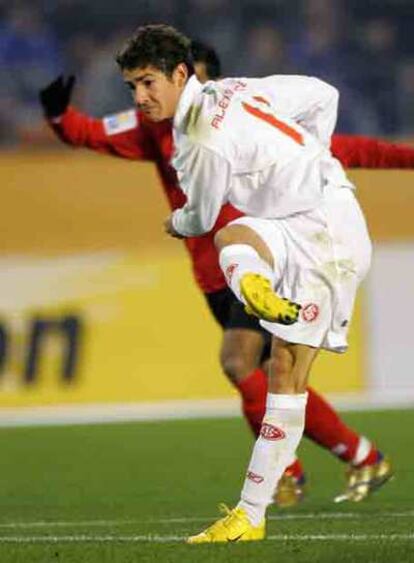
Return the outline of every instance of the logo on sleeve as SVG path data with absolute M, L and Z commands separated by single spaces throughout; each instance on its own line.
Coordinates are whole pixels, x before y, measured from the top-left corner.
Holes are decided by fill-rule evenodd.
M 317 305 L 313 303 L 309 303 L 302 308 L 301 312 L 301 316 L 304 321 L 308 323 L 315 321 L 318 317 L 320 312 L 318 305 Z
M 122 133 L 135 128 L 138 124 L 137 114 L 135 110 L 127 111 L 105 117 L 103 121 L 104 128 L 107 135 L 113 135 Z
M 263 423 L 261 429 L 260 436 L 266 440 L 273 441 L 284 439 L 286 436 L 285 432 L 281 429 L 277 427 L 267 423 Z

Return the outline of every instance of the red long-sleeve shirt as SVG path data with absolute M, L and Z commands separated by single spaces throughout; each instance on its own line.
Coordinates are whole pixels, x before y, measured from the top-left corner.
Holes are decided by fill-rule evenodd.
M 166 197 L 172 210 L 183 207 L 186 199 L 178 184 L 175 172 L 170 163 L 173 151 L 172 127 L 169 121 L 154 123 L 148 121 L 138 112 L 131 111 L 120 115 L 101 119 L 93 119 L 70 106 L 60 119 L 52 124 L 54 130 L 63 141 L 73 146 L 83 146 L 102 153 L 109 154 L 133 160 L 146 160 L 153 161 L 157 168 Z M 366 137 L 335 135 L 332 140 L 331 148 L 334 155 L 345 167 L 384 168 L 414 168 L 414 148 L 387 143 Z M 217 291 L 225 287 L 226 283 L 218 263 L 218 256 L 214 244 L 214 234 L 229 222 L 243 215 L 242 213 L 227 203 L 222 209 L 212 231 L 202 236 L 186 238 L 184 242 L 190 255 L 195 279 L 201 290 L 206 293 Z

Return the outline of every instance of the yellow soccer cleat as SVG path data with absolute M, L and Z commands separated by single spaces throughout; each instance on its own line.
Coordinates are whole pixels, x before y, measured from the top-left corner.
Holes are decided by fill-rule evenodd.
M 247 517 L 246 512 L 241 508 L 235 508 L 230 510 L 226 505 L 220 503 L 219 508 L 221 512 L 225 513 L 224 517 L 218 520 L 199 534 L 187 538 L 186 543 L 193 544 L 225 542 L 233 542 L 261 540 L 265 538 L 265 520 L 259 526 L 255 527 L 251 524 Z
M 374 464 L 365 466 L 361 468 L 355 468 L 351 466 L 348 470 L 347 475 L 347 484 L 345 492 L 335 497 L 334 502 L 339 503 L 348 501 L 353 502 L 360 502 L 366 499 L 373 492 L 382 486 L 393 477 L 393 471 L 390 461 L 386 457 L 382 457 Z
M 302 501 L 305 495 L 305 481 L 304 477 L 299 479 L 295 476 L 288 473 L 284 473 L 279 481 L 276 491 L 273 497 L 275 505 L 279 508 L 287 508 L 294 507 Z
M 267 321 L 288 325 L 295 323 L 298 319 L 301 306 L 287 299 L 279 297 L 272 288 L 269 279 L 259 274 L 247 273 L 242 276 L 240 283 L 240 287 L 241 293 L 246 302 L 245 309 L 247 313 Z

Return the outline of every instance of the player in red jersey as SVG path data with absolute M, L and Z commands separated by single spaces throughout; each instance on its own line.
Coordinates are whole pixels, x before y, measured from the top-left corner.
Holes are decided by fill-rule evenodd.
M 265 408 L 267 382 L 263 365 L 268 358 L 270 338 L 254 317 L 248 315 L 227 286 L 219 266 L 217 253 L 213 242 L 215 233 L 226 224 L 243 214 L 230 205 L 225 204 L 212 231 L 205 236 L 183 239 L 191 258 L 196 283 L 204 294 L 214 316 L 224 330 L 220 359 L 223 370 L 241 394 L 243 412 L 254 434 L 258 435 Z M 75 79 L 59 77 L 41 92 L 41 101 L 49 122 L 58 136 L 66 143 L 133 160 L 149 160 L 154 162 L 158 170 L 164 191 L 172 210 L 182 207 L 186 198 L 179 188 L 174 171 L 169 164 L 173 149 L 170 121 L 155 123 L 147 121 L 136 109 L 100 119 L 90 118 L 69 105 Z M 380 452 L 367 439 L 348 427 L 329 404 L 312 389 L 308 388 L 305 435 L 349 464 L 349 475 L 346 492 L 336 500 L 360 501 L 390 475 L 389 466 L 383 462 Z M 363 137 L 336 135 L 332 141 L 332 152 L 345 166 L 372 168 L 414 168 L 414 149 Z M 303 495 L 304 472 L 297 459 L 287 469 L 278 487 L 276 501 L 281 507 L 295 504 Z M 214 79 L 220 75 L 219 62 L 213 50 L 197 43 L 194 54 L 195 65 L 198 76 Z

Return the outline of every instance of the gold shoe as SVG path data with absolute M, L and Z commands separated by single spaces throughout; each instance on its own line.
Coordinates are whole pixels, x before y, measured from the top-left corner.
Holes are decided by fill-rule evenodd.
M 240 283 L 240 287 L 241 293 L 246 302 L 245 310 L 249 314 L 256 316 L 261 319 L 286 325 L 294 324 L 298 319 L 301 306 L 287 299 L 279 297 L 273 290 L 269 280 L 260 274 L 247 273 L 242 276 Z
M 347 501 L 356 502 L 360 502 L 366 499 L 370 494 L 384 485 L 389 480 L 393 477 L 393 470 L 389 459 L 385 457 L 381 457 L 375 464 L 369 465 L 359 468 L 350 466 L 347 472 L 347 484 L 345 492 L 335 497 L 334 502 L 339 503 Z
M 304 476 L 299 479 L 293 475 L 286 473 L 284 473 L 278 483 L 276 491 L 273 497 L 275 505 L 280 508 L 287 508 L 295 506 L 301 502 L 305 495 L 305 480 Z
M 225 515 L 203 531 L 196 535 L 187 538 L 185 543 L 193 544 L 223 542 L 232 542 L 262 540 L 265 536 L 265 520 L 259 526 L 255 527 L 251 524 L 247 517 L 246 512 L 241 508 L 235 508 L 230 510 L 226 505 L 220 503 L 219 507 L 220 511 L 225 513 Z

